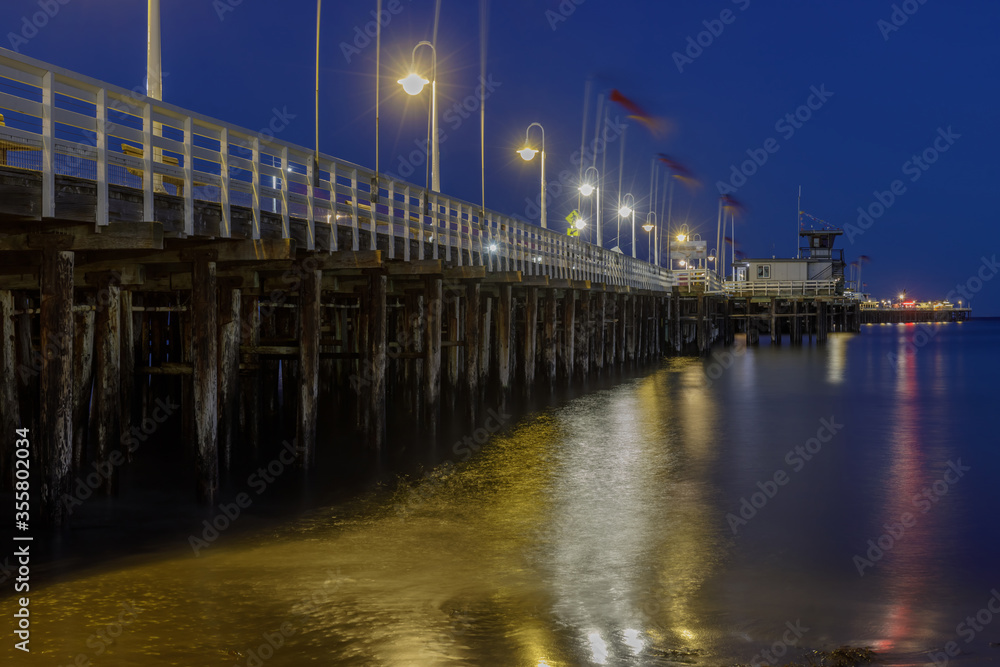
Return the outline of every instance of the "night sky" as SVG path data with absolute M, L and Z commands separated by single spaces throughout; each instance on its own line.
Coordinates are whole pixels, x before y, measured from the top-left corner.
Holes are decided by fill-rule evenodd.
M 1000 315 L 1000 281 L 990 260 L 998 250 L 996 162 L 1000 149 L 996 128 L 1000 50 L 995 35 L 1000 6 L 987 0 L 882 2 L 867 0 L 716 0 L 712 2 L 639 2 L 600 0 L 510 0 L 490 2 L 486 71 L 490 86 L 486 114 L 487 207 L 506 214 L 527 216 L 538 193 L 538 166 L 515 155 L 531 121 L 545 125 L 548 180 L 565 170 L 578 174 L 570 156 L 580 148 L 585 82 L 593 80 L 587 135 L 592 141 L 596 96 L 615 87 L 654 116 L 670 121 L 670 132 L 657 138 L 641 123 L 628 121 L 623 188 L 638 200 L 638 225 L 646 218 L 652 156 L 662 151 L 692 169 L 703 183 L 699 191 L 675 189 L 674 218 L 714 241 L 719 182 L 740 185 L 733 193 L 748 209 L 736 230 L 737 248 L 752 257 L 795 254 L 797 187 L 803 187 L 802 210 L 849 231 L 840 241 L 849 261 L 868 255 L 862 277 L 875 297 L 890 298 L 905 289 L 911 298 L 939 299 L 971 280 L 975 315 Z M 305 146 L 313 145 L 315 3 L 310 0 L 162 0 L 164 100 L 254 130 L 267 126 L 277 108 L 292 118 L 279 138 Z M 1 46 L 129 89 L 144 83 L 147 3 L 136 0 L 68 0 L 37 34 L 24 42 L 24 17 L 40 12 L 38 0 L 4 0 L 0 9 Z M 369 167 L 375 167 L 375 45 L 360 38 L 376 2 L 324 2 L 320 104 L 322 152 Z M 477 2 L 443 0 L 438 41 L 442 191 L 472 202 L 480 201 L 479 113 L 457 112 L 466 101 L 473 109 L 480 70 L 480 8 Z M 384 0 L 395 11 L 383 29 L 381 170 L 395 173 L 426 132 L 428 93 L 410 99 L 395 82 L 408 72 L 412 46 L 433 34 L 434 0 Z M 562 218 L 576 206 L 577 193 L 566 188 L 549 199 L 549 226 L 563 230 Z M 604 193 L 609 204 L 617 198 L 619 142 L 608 148 Z M 895 200 L 863 230 L 858 211 L 888 198 L 896 180 Z M 731 171 L 762 152 L 745 183 Z M 812 102 L 807 121 L 790 123 L 785 116 Z M 408 180 L 424 184 L 421 165 Z M 604 218 L 607 230 L 615 221 L 610 205 Z

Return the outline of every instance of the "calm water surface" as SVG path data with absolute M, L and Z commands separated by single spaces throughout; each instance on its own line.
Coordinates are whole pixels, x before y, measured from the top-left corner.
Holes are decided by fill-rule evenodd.
M 7 641 L 0 651 L 7 664 L 67 665 L 82 653 L 95 665 L 352 665 L 713 665 L 767 661 L 760 651 L 773 649 L 778 664 L 843 644 L 875 647 L 892 664 L 923 664 L 949 640 L 965 652 L 953 663 L 1000 663 L 1000 613 L 975 631 L 958 624 L 985 608 L 1000 585 L 1000 456 L 996 433 L 1000 322 L 978 321 L 963 324 L 868 326 L 859 335 L 835 334 L 825 347 L 736 349 L 733 358 L 670 360 L 639 379 L 586 395 L 519 421 L 466 462 L 442 465 L 422 480 L 359 501 L 322 508 L 285 525 L 228 536 L 196 558 L 186 544 L 153 560 L 78 573 L 33 592 L 33 659 L 25 662 Z M 138 612 L 115 625 L 128 600 Z M 102 629 L 116 637 L 111 645 L 92 637 Z

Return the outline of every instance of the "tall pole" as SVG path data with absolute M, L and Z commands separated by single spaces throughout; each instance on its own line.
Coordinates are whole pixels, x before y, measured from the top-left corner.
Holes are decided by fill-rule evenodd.
M 315 91 L 315 150 L 313 158 L 313 183 L 314 187 L 318 187 L 320 183 L 319 166 L 319 127 L 320 123 L 319 116 L 319 88 L 320 66 L 320 35 L 321 13 L 321 0 L 317 0 L 316 39 Z M 377 130 L 378 124 L 378 114 L 376 110 L 376 173 L 378 169 L 377 161 L 378 151 L 378 134 Z
M 623 173 L 623 165 L 627 125 L 622 125 L 622 143 L 620 149 L 619 179 L 618 190 L 618 195 L 619 201 L 618 205 L 620 210 L 622 203 L 622 194 L 621 196 Z M 618 215 L 618 227 L 616 241 L 616 246 L 620 247 L 620 231 L 621 215 Z
M 161 38 L 160 19 L 160 0 L 148 0 L 148 31 L 147 54 L 147 96 L 156 100 L 162 100 Z
M 581 135 L 580 165 L 579 168 L 579 182 L 582 182 L 584 169 L 583 156 L 585 149 L 585 143 L 589 110 L 589 97 L 592 83 L 589 77 L 585 84 L 583 119 Z M 582 193 L 578 192 L 578 200 L 577 211 L 582 207 Z
M 796 258 L 800 259 L 800 249 L 799 234 L 801 230 L 801 184 L 798 189 L 797 214 L 797 218 L 796 239 L 795 243 L 796 251 Z
M 375 115 L 375 144 L 375 173 L 376 181 L 379 177 L 380 169 L 380 74 L 381 32 L 382 26 L 381 15 L 382 0 L 377 0 L 377 5 L 376 22 L 377 26 L 376 45 L 376 92 Z M 318 21 L 317 23 L 317 41 L 319 34 Z M 392 215 L 392 211 L 390 209 L 390 219 Z M 318 87 L 318 77 L 317 79 L 317 89 Z
M 716 246 L 717 250 L 717 260 L 716 269 L 719 274 L 721 279 L 725 280 L 725 275 L 723 267 L 724 263 L 724 248 L 721 244 L 722 240 L 722 214 L 723 216 L 722 200 L 720 196 L 717 225 L 717 242 Z
M 669 193 L 667 209 L 667 230 L 666 234 L 668 243 L 667 260 L 667 268 L 672 269 L 670 253 L 670 238 L 672 226 L 672 207 L 674 186 L 675 180 L 672 174 L 668 173 L 669 183 Z
M 437 59 L 436 50 L 433 50 L 432 81 L 432 106 L 431 110 L 432 116 L 432 190 L 440 193 L 439 149 L 438 124 L 436 96 L 436 77 Z
M 541 153 L 541 228 L 547 228 L 546 190 L 545 167 L 544 130 L 543 133 L 543 147 Z

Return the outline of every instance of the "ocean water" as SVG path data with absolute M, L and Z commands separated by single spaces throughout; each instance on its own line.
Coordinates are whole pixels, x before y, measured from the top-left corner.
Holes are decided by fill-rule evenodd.
M 7 640 L 0 649 L 3 664 L 69 665 L 82 656 L 96 665 L 625 665 L 805 663 L 809 652 L 847 645 L 876 649 L 885 664 L 1000 664 L 1000 599 L 1000 451 L 997 434 L 1000 320 L 976 320 L 966 323 L 866 326 L 860 334 L 833 334 L 825 345 L 718 349 L 710 359 L 671 359 L 641 375 L 512 419 L 482 447 L 457 448 L 425 476 L 385 487 L 354 501 L 326 504 L 301 516 L 255 524 L 194 554 L 187 539 L 137 559 L 70 570 L 32 591 L 32 654 L 27 661 Z M 7 619 L 15 603 L 8 597 L 0 601 Z

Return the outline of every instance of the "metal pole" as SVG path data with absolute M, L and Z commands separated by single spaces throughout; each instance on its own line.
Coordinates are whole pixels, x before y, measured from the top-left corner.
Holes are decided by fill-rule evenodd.
M 432 107 L 431 111 L 432 115 L 432 189 L 436 192 L 440 192 L 439 151 L 437 106 L 436 101 L 436 73 L 437 63 L 436 48 L 432 48 L 433 59 L 432 72 L 433 79 L 432 84 Z
M 547 228 L 546 199 L 545 163 L 544 136 L 544 129 L 543 132 L 543 136 L 541 156 L 541 228 Z
M 162 100 L 161 40 L 160 17 L 160 0 L 148 0 L 148 32 L 147 55 L 147 96 L 156 100 Z
M 316 39 L 315 89 L 315 150 L 313 162 L 313 183 L 314 187 L 319 187 L 320 182 L 319 167 L 319 127 L 320 123 L 319 116 L 319 88 L 320 66 L 320 36 L 321 14 L 321 0 L 317 0 Z M 378 98 L 376 101 L 376 173 L 378 169 L 377 161 L 378 157 Z
M 380 171 L 380 62 L 382 21 L 381 20 L 382 4 L 381 0 L 377 0 L 377 6 L 376 21 L 377 25 L 376 48 L 376 89 L 375 122 L 376 126 L 375 149 L 375 175 L 377 181 Z M 317 92 L 318 90 L 318 45 L 317 47 Z M 317 45 L 319 38 L 319 21 L 317 18 Z M 391 204 L 390 203 L 390 220 L 392 216 Z M 318 138 L 317 140 L 317 161 L 318 159 Z M 317 184 L 318 182 L 318 161 L 317 163 Z

